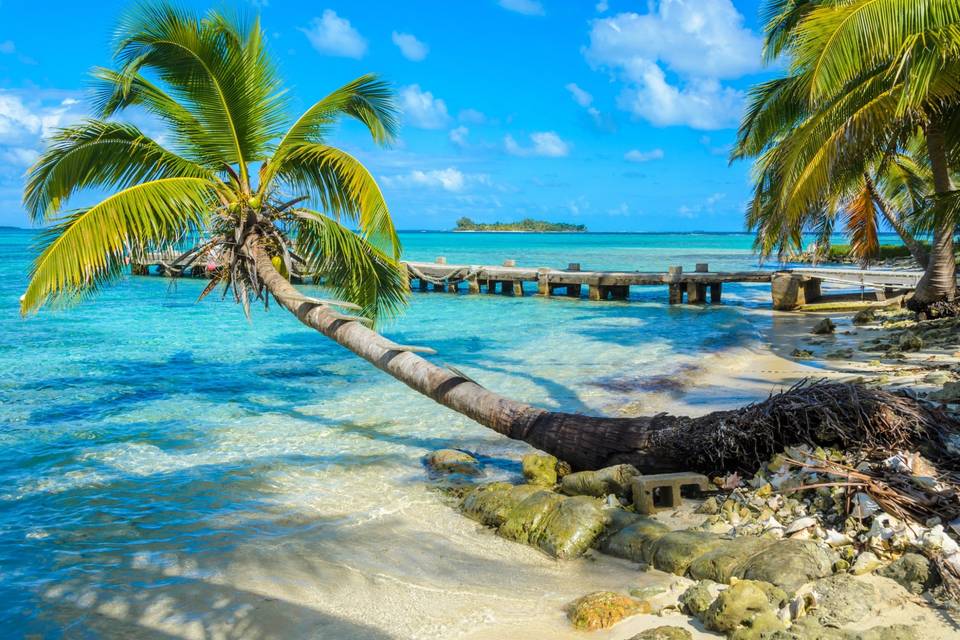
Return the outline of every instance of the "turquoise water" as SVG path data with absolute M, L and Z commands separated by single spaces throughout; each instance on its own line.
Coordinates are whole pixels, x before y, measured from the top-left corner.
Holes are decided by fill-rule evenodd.
M 196 305 L 201 281 L 128 278 L 81 306 L 22 320 L 17 307 L 29 262 L 30 231 L 0 230 L 0 636 L 109 637 L 461 637 L 534 614 L 517 604 L 554 598 L 541 607 L 548 620 L 563 618 L 553 609 L 578 571 L 588 584 L 591 567 L 574 563 L 562 567 L 518 545 L 507 545 L 458 516 L 426 485 L 420 458 L 431 449 L 456 445 L 475 452 L 489 463 L 492 477 L 517 475 L 519 456 L 528 450 L 420 397 L 272 307 L 246 321 L 238 307 L 211 297 Z M 628 406 L 643 414 L 642 394 L 678 373 L 695 369 L 705 352 L 755 342 L 769 319 L 752 311 L 770 295 L 764 286 L 725 289 L 725 306 L 667 307 L 663 289 L 634 290 L 632 303 L 414 293 L 407 313 L 385 330 L 400 342 L 433 346 L 439 361 L 453 364 L 487 386 L 517 398 L 568 411 L 616 414 Z M 560 235 L 403 233 L 408 259 L 479 263 L 516 259 L 520 265 L 559 266 L 578 260 L 586 268 L 660 269 L 708 261 L 715 270 L 755 268 L 747 235 Z M 730 405 L 747 399 L 730 393 Z

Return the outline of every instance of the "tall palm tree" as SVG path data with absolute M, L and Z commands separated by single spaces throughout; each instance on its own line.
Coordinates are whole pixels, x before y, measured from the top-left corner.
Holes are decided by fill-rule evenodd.
M 243 305 L 272 298 L 303 322 L 425 396 L 509 437 L 522 439 L 583 469 L 630 461 L 643 470 L 713 469 L 747 463 L 747 457 L 769 455 L 779 446 L 821 438 L 836 443 L 837 407 L 856 405 L 849 435 L 896 423 L 906 430 L 947 423 L 931 410 L 882 392 L 837 385 L 795 388 L 747 411 L 717 412 L 697 419 L 660 415 L 650 418 L 616 419 L 548 411 L 498 395 L 450 368 L 438 366 L 367 327 L 364 320 L 400 310 L 407 288 L 406 273 L 398 263 L 399 244 L 386 204 L 372 176 L 356 159 L 325 142 L 331 124 L 344 115 L 361 121 L 378 144 L 391 141 L 397 125 L 389 87 L 367 75 L 319 100 L 286 128 L 283 94 L 265 51 L 258 22 L 245 26 L 214 12 L 201 19 L 166 5 L 150 5 L 131 14 L 121 24 L 116 51 L 117 70 L 97 69 L 96 119 L 60 130 L 30 172 L 24 199 L 34 221 L 54 223 L 44 234 L 21 305 L 25 314 L 57 301 L 89 294 L 120 275 L 130 254 L 174 242 L 191 233 L 207 239 L 192 251 L 217 267 L 207 292 L 219 283 Z M 134 105 L 146 110 L 166 126 L 170 149 L 131 125 L 108 119 Z M 322 275 L 343 302 L 306 297 L 285 276 L 296 270 Z M 76 192 L 90 188 L 113 193 L 94 206 L 67 211 L 63 207 Z M 796 429 L 782 429 L 802 413 L 804 423 Z M 770 431 L 760 445 L 756 435 L 764 427 Z
M 923 154 L 930 166 L 932 198 L 922 210 L 929 215 L 934 238 L 925 274 L 914 296 L 919 305 L 956 297 L 953 233 L 957 221 L 952 209 L 944 204 L 951 199 L 950 159 L 958 141 L 955 113 L 960 95 L 960 4 L 949 0 L 773 0 L 768 4 L 767 56 L 784 56 L 790 65 L 788 75 L 757 86 L 743 123 L 737 157 L 756 157 L 756 193 L 747 219 L 770 221 L 770 237 L 796 236 L 810 216 L 835 204 L 845 188 L 894 151 L 898 153 L 919 135 L 925 143 Z

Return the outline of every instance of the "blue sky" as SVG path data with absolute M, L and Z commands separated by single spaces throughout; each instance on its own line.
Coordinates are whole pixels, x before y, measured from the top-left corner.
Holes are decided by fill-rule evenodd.
M 356 124 L 343 125 L 333 141 L 363 159 L 380 181 L 398 225 L 401 229 L 448 229 L 464 214 L 478 221 L 513 220 L 528 216 L 586 224 L 593 231 L 740 230 L 749 189 L 749 165 L 728 166 L 727 156 L 748 86 L 770 75 L 761 65 L 757 0 L 464 0 L 350 1 L 235 0 L 231 3 L 185 2 L 199 10 L 229 6 L 260 13 L 274 55 L 294 97 L 293 110 L 301 109 L 359 74 L 376 71 L 395 85 L 405 118 L 399 142 L 387 151 L 373 147 Z M 84 88 L 89 68 L 110 63 L 110 38 L 118 16 L 130 2 L 103 0 L 94 3 L 0 0 L 0 225 L 29 226 L 19 202 L 24 173 L 51 129 L 85 116 Z

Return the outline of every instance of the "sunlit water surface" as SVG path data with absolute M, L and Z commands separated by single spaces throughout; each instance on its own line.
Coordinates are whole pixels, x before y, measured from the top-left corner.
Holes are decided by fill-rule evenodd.
M 18 314 L 33 235 L 5 229 L 0 240 L 0 635 L 58 637 L 421 637 L 503 637 L 496 629 L 527 624 L 544 633 L 566 633 L 558 604 L 589 590 L 641 578 L 634 568 L 611 561 L 557 563 L 530 549 L 502 541 L 458 515 L 428 486 L 420 458 L 431 449 L 454 446 L 476 452 L 489 466 L 489 477 L 516 477 L 526 445 L 509 441 L 421 397 L 273 307 L 246 320 L 238 307 L 213 297 L 196 305 L 201 281 L 130 277 L 81 306 L 24 320 Z M 727 287 L 724 306 L 699 308 L 666 306 L 664 289 L 633 290 L 631 303 L 415 293 L 406 314 L 384 330 L 399 342 L 428 345 L 438 350 L 437 362 L 449 362 L 492 389 L 554 409 L 613 414 L 637 391 L 697 365 L 702 353 L 755 341 L 767 319 L 746 311 L 769 296 L 767 287 Z M 708 261 L 714 269 L 755 269 L 748 236 L 696 235 L 554 235 L 409 233 L 403 236 L 406 258 L 480 264 L 511 258 L 526 266 L 563 266 L 577 260 L 586 268 L 657 269 Z

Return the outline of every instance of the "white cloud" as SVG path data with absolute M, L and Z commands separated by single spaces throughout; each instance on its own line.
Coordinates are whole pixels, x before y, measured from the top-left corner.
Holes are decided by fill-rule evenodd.
M 0 90 L 0 144 L 26 146 L 38 143 L 40 139 L 49 135 L 55 129 L 80 118 L 81 114 L 74 107 L 79 102 L 68 97 L 55 106 L 27 103 L 17 94 Z
M 18 166 L 27 167 L 31 165 L 36 161 L 40 154 L 36 149 L 20 147 L 12 147 L 0 150 L 0 158 L 9 163 Z
M 484 174 L 465 174 L 452 166 L 447 168 L 427 171 L 415 170 L 405 174 L 390 176 L 384 176 L 381 180 L 385 186 L 410 187 L 423 187 L 439 189 L 450 192 L 459 192 L 474 184 L 490 184 L 489 177 Z
M 467 143 L 467 138 L 469 134 L 469 129 L 465 126 L 460 125 L 449 132 L 449 138 L 452 143 L 459 147 L 464 147 Z
M 522 146 L 509 134 L 504 139 L 505 150 L 510 154 L 523 157 L 528 156 L 561 157 L 568 156 L 570 149 L 570 144 L 560 138 L 556 132 L 549 131 L 545 132 L 537 132 L 530 135 L 531 146 L 527 147 Z
M 593 101 L 593 96 L 581 88 L 575 83 L 568 83 L 565 87 L 571 94 L 575 102 L 582 107 L 589 107 Z
M 339 17 L 335 11 L 326 8 L 320 18 L 314 18 L 308 27 L 300 29 L 307 37 L 314 49 L 323 54 L 327 55 L 360 59 L 365 55 L 367 48 L 367 42 L 351 24 L 349 20 Z
M 415 84 L 403 88 L 400 92 L 400 107 L 406 123 L 417 128 L 430 129 L 439 129 L 445 127 L 450 119 L 445 102 L 441 99 L 435 98 L 431 92 L 421 90 L 419 85 Z
M 664 153 L 662 149 L 657 148 L 649 151 L 642 151 L 635 149 L 627 152 L 624 157 L 628 161 L 637 163 L 641 163 L 664 158 Z
M 414 61 L 421 61 L 426 58 L 430 48 L 424 43 L 411 34 L 405 33 L 401 33 L 394 31 L 392 34 L 392 41 L 400 50 L 403 56 L 409 60 Z
M 678 208 L 678 213 L 683 217 L 688 217 L 692 218 L 701 213 L 712 213 L 716 210 L 716 205 L 726 197 L 726 193 L 714 193 L 706 198 L 704 201 L 695 205 L 684 205 Z
M 508 10 L 526 15 L 545 15 L 545 10 L 542 4 L 539 0 L 499 0 L 499 5 Z
M 742 92 L 722 84 L 721 80 L 741 77 L 761 70 L 761 39 L 743 25 L 743 17 L 729 0 L 659 0 L 651 3 L 647 14 L 627 13 L 593 21 L 586 56 L 592 65 L 616 70 L 628 85 L 618 100 L 620 107 L 659 126 L 684 125 L 700 129 L 716 129 L 735 126 L 740 115 L 744 97 Z
M 458 117 L 461 122 L 467 124 L 474 124 L 476 125 L 483 124 L 488 120 L 485 114 L 475 109 L 468 108 L 461 111 L 460 112 Z
M 602 0 L 596 4 L 595 8 L 597 12 L 602 13 L 606 12 L 609 8 L 609 4 L 606 0 Z

